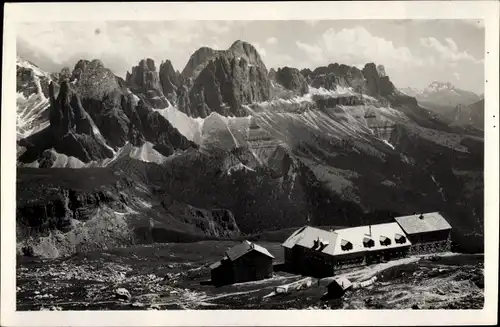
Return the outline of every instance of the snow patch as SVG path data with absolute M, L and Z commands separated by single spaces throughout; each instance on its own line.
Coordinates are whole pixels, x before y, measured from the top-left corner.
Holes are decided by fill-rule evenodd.
M 395 150 L 395 147 L 390 143 L 386 140 L 382 140 L 383 142 L 384 143 L 389 146 L 392 150 Z
M 245 171 L 250 171 L 254 172 L 255 170 L 247 166 L 242 163 L 240 163 L 228 168 L 227 173 L 229 175 L 233 174 L 232 173 L 232 172 L 244 170 Z
M 146 162 L 151 162 L 159 164 L 164 163 L 167 158 L 161 154 L 153 148 L 155 146 L 150 142 L 145 142 L 142 146 L 138 147 L 133 147 L 130 152 L 129 157 Z
M 289 104 L 290 105 L 305 103 L 314 103 L 313 97 L 318 96 L 334 98 L 359 95 L 350 88 L 339 86 L 334 90 L 331 90 L 320 87 L 321 88 L 315 88 L 309 85 L 308 93 L 301 96 L 297 96 L 287 99 L 280 98 L 272 100 L 254 103 L 260 107 L 266 108 L 276 106 Z M 376 101 L 376 99 L 368 96 L 363 96 L 366 98 L 370 98 Z
M 200 145 L 201 141 L 201 133 L 204 122 L 204 119 L 200 118 L 193 118 L 182 112 L 173 106 L 169 102 L 169 106 L 163 109 L 152 109 L 161 114 L 165 118 L 184 136 L 191 141 L 192 141 Z
M 75 157 L 59 153 L 53 149 L 49 150 L 56 158 L 51 168 L 73 168 L 104 167 L 108 166 L 119 159 L 127 156 L 141 161 L 162 164 L 169 158 L 164 156 L 154 149 L 154 145 L 148 141 L 141 146 L 137 147 L 127 142 L 124 146 L 117 151 L 115 151 L 113 157 L 100 160 L 91 161 L 87 163 L 85 163 Z M 23 164 L 23 167 L 33 167 L 38 168 L 39 164 L 38 160 L 31 163 Z
M 91 116 L 87 114 L 87 116 L 91 125 L 91 127 L 93 132 L 100 141 L 115 155 L 116 153 L 116 151 L 108 145 L 106 141 L 102 135 L 99 129 L 94 122 Z
M 41 70 L 40 68 L 24 59 L 18 56 L 16 59 L 16 65 L 24 68 L 33 70 L 35 76 L 41 77 L 41 76 L 45 77 L 49 77 L 49 74 Z

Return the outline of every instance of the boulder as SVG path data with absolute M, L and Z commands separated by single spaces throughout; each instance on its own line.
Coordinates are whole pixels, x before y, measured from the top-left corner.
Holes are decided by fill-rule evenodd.
M 115 290 L 115 294 L 118 299 L 122 299 L 128 301 L 130 301 L 132 297 L 130 293 L 127 289 L 123 288 L 119 288 Z

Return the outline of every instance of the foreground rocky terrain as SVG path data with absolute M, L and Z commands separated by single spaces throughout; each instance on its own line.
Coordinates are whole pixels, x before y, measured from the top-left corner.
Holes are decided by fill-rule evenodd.
M 17 310 L 154 310 L 177 309 L 406 309 L 479 309 L 483 307 L 484 298 L 483 255 L 442 254 L 436 257 L 411 257 L 385 263 L 338 272 L 356 283 L 378 277 L 373 284 L 351 290 L 341 299 L 325 299 L 326 287 L 332 278 L 325 278 L 319 281 L 312 278 L 276 271 L 272 279 L 225 286 L 217 288 L 209 284 L 210 274 L 208 265 L 219 259 L 227 248 L 233 246 L 234 242 L 203 241 L 194 243 L 178 244 L 158 244 L 138 246 L 104 251 L 81 253 L 63 259 L 47 260 L 19 257 L 17 264 Z M 284 258 L 280 243 L 259 242 L 275 255 L 277 263 Z M 292 288 L 285 294 L 274 294 L 276 287 L 289 284 L 297 281 L 302 289 Z

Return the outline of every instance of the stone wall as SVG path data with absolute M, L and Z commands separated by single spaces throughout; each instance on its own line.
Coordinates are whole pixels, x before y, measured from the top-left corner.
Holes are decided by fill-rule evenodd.
M 343 269 L 357 267 L 366 265 L 366 257 L 367 256 L 363 255 L 362 256 L 354 257 L 343 259 L 336 259 L 335 266 L 338 269 Z

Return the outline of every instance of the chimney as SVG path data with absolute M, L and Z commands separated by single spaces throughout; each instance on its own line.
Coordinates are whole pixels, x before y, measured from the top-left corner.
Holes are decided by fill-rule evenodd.
M 369 235 L 372 236 L 371 227 L 371 223 L 369 226 Z

